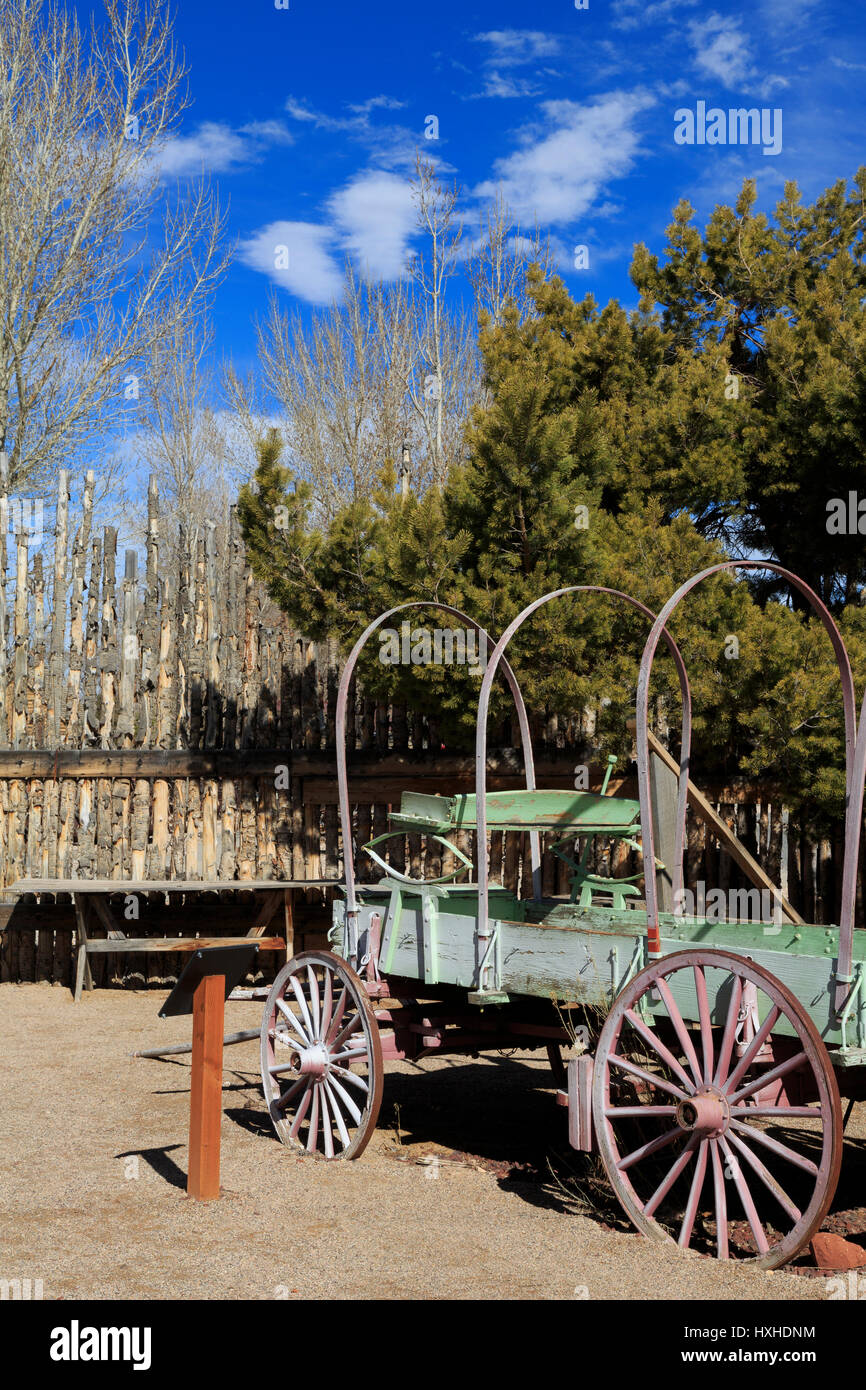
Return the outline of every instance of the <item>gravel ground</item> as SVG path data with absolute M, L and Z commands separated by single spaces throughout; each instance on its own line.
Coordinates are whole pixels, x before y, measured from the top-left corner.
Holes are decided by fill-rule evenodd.
M 548 1154 L 561 1174 L 586 1175 L 588 1160 L 567 1149 L 564 1112 L 553 1104 L 549 1070 L 536 1054 L 490 1055 L 480 1059 L 425 1059 L 424 1064 L 389 1064 L 378 1131 L 358 1162 L 328 1164 L 291 1153 L 276 1140 L 261 1099 L 256 1042 L 226 1049 L 222 1143 L 223 1201 L 200 1205 L 185 1198 L 190 1059 L 132 1060 L 132 1050 L 190 1040 L 190 1019 L 157 1019 L 164 991 L 97 990 L 74 1007 L 68 990 L 48 985 L 0 985 L 0 1046 L 3 1058 L 3 1123 L 0 1135 L 0 1278 L 42 1278 L 45 1299 L 277 1299 L 345 1297 L 411 1299 L 825 1299 L 826 1281 L 784 1271 L 767 1273 L 666 1251 L 625 1228 L 615 1206 L 600 1198 L 600 1210 L 587 1214 L 554 1180 L 540 1181 Z M 227 1004 L 226 1031 L 258 1026 L 260 1003 Z M 853 1163 L 863 1162 L 855 1127 Z M 418 1161 L 437 1152 L 438 1166 Z

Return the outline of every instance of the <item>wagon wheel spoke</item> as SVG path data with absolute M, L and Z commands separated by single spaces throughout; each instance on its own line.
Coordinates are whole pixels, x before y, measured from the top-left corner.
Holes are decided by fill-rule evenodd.
M 300 981 L 294 976 L 291 976 L 289 982 L 295 996 L 298 1002 L 307 1032 L 309 1038 L 312 1043 L 316 1036 L 316 1030 L 313 1025 L 308 1006 Z
M 340 1026 L 349 998 L 347 987 L 344 986 L 333 1013 L 330 1025 L 324 1040 L 331 1045 L 335 1036 Z
M 320 1112 L 320 1087 L 314 1083 L 309 1087 L 312 1095 L 312 1103 L 310 1111 L 310 1117 L 306 1147 L 308 1153 L 315 1152 L 317 1148 Z
M 334 1092 L 357 1125 L 361 1123 L 361 1112 L 353 1099 L 337 1079 L 332 1071 L 325 1083 L 329 1093 Z
M 297 1138 L 300 1128 L 306 1116 L 311 1104 L 312 1098 L 313 1085 L 308 1078 L 303 1078 L 306 1088 L 293 1120 L 289 1129 L 289 1133 L 292 1138 Z
M 727 1091 L 736 1086 L 746 1073 L 770 1034 L 781 1013 L 780 1009 L 774 1005 L 743 1054 L 734 1070 L 727 1079 L 726 1084 Z
M 610 1064 L 619 1068 L 650 1086 L 656 1086 L 681 1099 L 686 1099 L 686 1093 L 678 1087 L 664 1078 L 648 1072 L 633 1063 L 628 1059 L 618 1055 L 611 1055 L 608 1060 Z
M 321 1035 L 323 1039 L 327 1038 L 333 1010 L 333 977 L 331 972 L 326 970 L 324 974 L 324 994 L 321 1023 Z
M 793 1222 L 798 1222 L 802 1216 L 802 1212 L 796 1205 L 758 1157 L 750 1149 L 739 1136 L 729 1130 L 729 1143 L 744 1157 L 765 1187 L 772 1193 Z
M 313 1032 L 314 1038 L 320 1038 L 322 1034 L 321 1021 L 319 989 L 314 968 L 308 965 L 307 973 L 310 996 L 310 1008 Z
M 296 1031 L 297 1035 L 305 1047 L 309 1047 L 312 1043 L 312 1039 L 305 1031 L 302 1027 L 297 1017 L 287 1004 L 284 999 L 278 998 L 275 1003 L 288 1023 L 292 1025 Z
M 274 1102 L 277 1109 L 283 1110 L 300 1090 L 307 1086 L 307 1077 L 301 1077 L 284 1093 Z
M 644 1207 L 644 1211 L 647 1216 L 651 1216 L 693 1157 L 696 1146 L 695 1140 L 689 1140 L 687 1146 L 672 1166 L 665 1177 L 660 1183 Z
M 724 1166 L 718 1142 L 715 1138 L 710 1141 L 712 1159 L 717 1235 L 716 1241 L 717 1257 L 721 1259 L 729 1259 L 729 1252 L 727 1216 L 727 1200 L 724 1175 Z
M 592 1112 L 602 1162 L 617 1196 L 633 1223 L 648 1237 L 725 1259 L 738 1258 L 772 1269 L 793 1258 L 819 1228 L 832 1200 L 841 1158 L 841 1107 L 833 1066 L 811 1016 L 788 989 L 762 966 L 728 951 L 691 946 L 651 962 L 627 983 L 613 1004 L 598 1041 L 593 1071 Z M 746 997 L 755 1034 L 733 1055 Z M 652 1011 L 652 1028 L 645 1025 L 647 1006 Z M 696 1076 L 682 1081 L 685 1066 Z
M 708 1084 L 712 1080 L 714 1058 L 712 1028 L 705 972 L 701 966 L 695 965 L 693 971 L 697 999 L 703 1054 L 703 1081 Z
M 361 1015 L 356 1013 L 342 1029 L 334 1040 L 332 1045 L 335 1052 L 338 1050 L 346 1038 L 361 1027 Z
M 678 1007 L 665 980 L 659 976 L 657 986 L 667 1008 L 669 1017 L 681 1046 L 691 1068 L 696 1085 L 700 1086 L 703 1080 L 699 1062 L 690 1036 Z
M 760 1254 L 766 1254 L 769 1246 L 763 1227 L 758 1216 L 750 1190 L 737 1160 L 724 1136 L 720 1136 L 719 1141 L 727 1160 L 741 1202 Z
M 322 1128 L 325 1156 L 331 1159 L 335 1156 L 333 1137 L 333 1124 L 330 1104 L 329 1106 L 327 1083 L 323 1080 L 317 1088 L 319 1092 L 322 1115 Z
M 296 956 L 279 972 L 268 997 L 261 1032 L 261 1071 L 266 1102 L 279 1139 L 291 1147 L 332 1160 L 357 1157 L 369 1141 L 376 1124 L 382 1098 L 383 1066 L 378 1024 L 362 982 L 347 963 L 329 951 L 314 950 Z M 288 1045 L 290 1056 L 277 1050 Z
M 674 1117 L 677 1112 L 677 1107 L 670 1105 L 637 1105 L 633 1106 L 607 1106 L 604 1114 L 609 1117 L 624 1118 L 643 1118 L 667 1116 Z
M 348 1069 L 332 1063 L 330 1070 L 330 1077 L 338 1076 L 344 1080 L 350 1082 L 363 1091 L 368 1092 L 369 1088 L 367 1081 L 361 1076 L 348 1070 Z
M 335 1085 L 333 1077 L 323 1083 L 323 1089 L 328 1095 L 334 1120 L 344 1149 L 349 1146 L 350 1138 L 342 1112 L 339 1100 L 334 1095 Z M 350 1111 L 356 1123 L 360 1123 L 361 1117 L 360 1113 L 354 1105 Z
M 693 1088 L 693 1083 L 684 1069 L 674 1056 L 655 1034 L 633 1010 L 627 1010 L 625 1016 L 631 1025 L 647 1043 L 681 1080 L 689 1093 Z
M 746 1135 L 753 1141 L 762 1145 L 781 1158 L 809 1173 L 817 1175 L 819 1166 L 811 1160 L 793 1150 L 772 1136 L 754 1126 L 748 1125 L 737 1119 L 732 1117 L 731 1124 L 731 1129 L 742 1135 Z
M 338 1063 L 352 1063 L 366 1060 L 366 1043 L 354 1049 L 344 1049 L 343 1051 L 332 1054 L 332 1061 Z
M 663 1134 L 645 1143 L 619 1160 L 617 1165 L 620 1171 L 624 1171 L 653 1154 L 666 1147 L 680 1137 L 682 1132 L 677 1128 L 673 1128 Z
M 708 1144 L 701 1143 L 698 1150 L 698 1156 L 689 1196 L 678 1239 L 678 1244 L 685 1249 L 690 1245 L 696 1216 L 707 1167 L 708 1151 Z
M 713 1080 L 716 1086 L 720 1086 L 727 1076 L 734 1044 L 743 990 L 743 983 L 739 976 L 735 976 L 725 1024 L 725 1028 L 719 1053 L 717 1065 Z
M 742 1100 L 756 1091 L 762 1089 L 796 1069 L 806 1061 L 806 1052 L 800 1052 L 774 1068 L 749 1082 L 728 1098 L 732 1106 L 737 1100 Z
M 732 1117 L 755 1118 L 820 1118 L 821 1113 L 816 1107 L 808 1106 L 789 1106 L 791 1107 L 758 1104 L 753 1106 L 747 1105 L 731 1106 Z

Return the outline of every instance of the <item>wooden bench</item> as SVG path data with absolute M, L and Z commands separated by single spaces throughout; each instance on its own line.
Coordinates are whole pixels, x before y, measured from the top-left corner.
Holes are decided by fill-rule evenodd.
M 286 881 L 264 880 L 136 880 L 20 879 L 8 889 L 9 894 L 19 897 L 25 894 L 71 895 L 78 929 L 74 1001 L 79 1002 L 83 988 L 94 988 L 88 960 L 90 954 L 119 954 L 161 952 L 188 952 L 211 946 L 241 944 L 255 937 L 261 951 L 294 951 L 293 901 L 296 892 L 319 887 L 334 886 L 339 880 L 306 880 Z M 201 937 L 130 937 L 120 928 L 111 911 L 109 897 L 120 895 L 198 893 L 203 892 L 253 893 L 258 900 L 255 920 L 245 936 Z M 285 931 L 283 936 L 265 936 L 265 932 L 282 905 Z M 105 928 L 106 938 L 94 939 L 89 933 L 92 926 Z

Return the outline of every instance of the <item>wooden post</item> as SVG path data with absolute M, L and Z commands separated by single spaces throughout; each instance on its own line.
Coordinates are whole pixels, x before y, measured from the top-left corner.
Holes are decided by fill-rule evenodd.
M 657 857 L 662 861 L 665 867 L 657 871 L 656 882 L 659 909 L 665 912 L 672 912 L 675 907 L 673 899 L 673 868 L 676 851 L 676 816 L 678 785 L 678 777 L 659 757 L 655 752 L 650 752 L 650 788 Z
M 193 996 L 193 1030 L 189 1145 L 188 1196 L 203 1201 L 219 1199 L 220 1194 L 220 1132 L 222 1112 L 222 1084 L 225 978 L 221 975 L 209 975 L 202 978 Z

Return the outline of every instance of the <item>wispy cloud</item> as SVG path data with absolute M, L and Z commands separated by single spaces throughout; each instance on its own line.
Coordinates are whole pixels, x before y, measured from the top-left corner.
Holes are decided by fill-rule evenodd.
M 250 123 L 236 128 L 221 122 L 203 122 L 193 134 L 175 137 L 166 143 L 158 159 L 160 171 L 163 177 L 181 177 L 205 172 L 214 173 L 230 172 L 260 161 L 273 144 L 287 145 L 293 142 L 293 135 L 280 121 L 270 120 Z
M 848 71 L 866 71 L 866 64 L 862 63 L 850 62 L 832 55 L 830 61 L 836 67 Z
M 770 28 L 782 30 L 789 35 L 796 27 L 805 22 L 818 5 L 818 0 L 760 0 L 758 12 L 761 18 Z
M 473 36 L 473 41 L 486 45 L 489 51 L 486 60 L 500 68 L 514 66 L 521 66 L 558 55 L 561 50 L 561 41 L 558 36 L 540 31 L 510 29 L 483 32 Z
M 641 145 L 635 126 L 636 117 L 655 100 L 646 93 L 614 93 L 584 104 L 566 100 L 545 102 L 541 109 L 546 123 L 542 126 L 532 125 L 517 134 L 521 148 L 494 163 L 495 178 L 484 182 L 475 189 L 477 197 L 492 197 L 500 186 L 509 205 L 524 221 L 538 219 L 542 224 L 563 225 L 585 214 L 610 182 L 631 172 Z
M 537 73 L 534 77 L 518 76 L 514 70 L 518 67 L 540 63 L 561 53 L 561 41 L 558 36 L 547 34 L 541 31 L 509 29 L 483 32 L 472 36 L 472 42 L 484 45 L 486 50 L 481 66 L 484 84 L 481 90 L 467 94 L 468 99 L 489 98 L 523 98 L 537 96 L 543 91 L 543 84 L 539 82 Z
M 630 29 L 655 24 L 678 17 L 677 12 L 687 8 L 694 8 L 700 0 L 655 0 L 655 3 L 646 3 L 646 0 L 614 0 L 612 11 L 613 22 L 618 29 Z
M 417 130 L 395 123 L 377 124 L 370 115 L 377 110 L 395 110 L 406 104 L 386 96 L 376 96 L 359 105 L 352 105 L 345 108 L 351 114 L 334 116 L 312 108 L 297 98 L 289 96 L 285 103 L 285 109 L 291 118 L 314 129 L 341 135 L 364 148 L 368 153 L 371 163 L 386 169 L 410 169 L 414 166 L 417 148 L 424 142 L 423 128 Z M 437 158 L 437 167 L 443 172 L 452 172 L 452 166 Z

